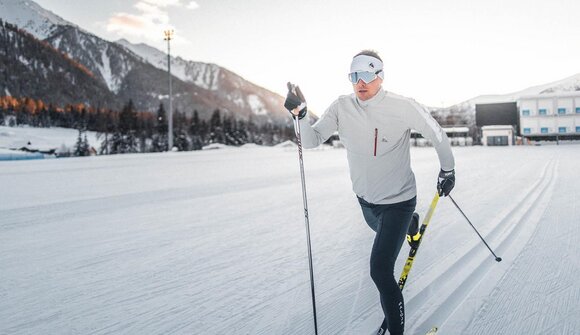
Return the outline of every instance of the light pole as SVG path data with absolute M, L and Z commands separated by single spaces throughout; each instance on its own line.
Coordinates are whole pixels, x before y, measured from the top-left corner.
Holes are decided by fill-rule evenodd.
M 167 42 L 167 48 L 168 52 L 167 54 L 168 68 L 169 90 L 169 100 L 168 123 L 168 151 L 171 151 L 173 147 L 173 123 L 172 92 L 172 82 L 171 69 L 170 46 L 170 42 L 173 36 L 174 32 L 173 30 L 165 30 L 164 33 L 165 37 L 164 38 Z

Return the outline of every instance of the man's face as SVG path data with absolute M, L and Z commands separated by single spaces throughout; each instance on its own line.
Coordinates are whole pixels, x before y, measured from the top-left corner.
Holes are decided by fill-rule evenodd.
M 353 88 L 356 95 L 359 100 L 365 101 L 373 97 L 377 94 L 381 87 L 383 79 L 377 76 L 377 78 L 369 83 L 365 83 L 362 79 L 355 84 L 353 84 Z

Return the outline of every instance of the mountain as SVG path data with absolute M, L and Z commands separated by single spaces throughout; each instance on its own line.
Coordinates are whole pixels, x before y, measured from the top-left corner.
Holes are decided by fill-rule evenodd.
M 51 35 L 58 26 L 67 25 L 73 25 L 55 14 L 43 8 L 34 2 L 26 0 L 0 0 L 0 18 L 6 22 L 9 22 L 16 25 L 20 28 L 25 30 L 32 34 L 37 38 L 41 40 Z
M 513 102 L 519 99 L 520 97 L 530 95 L 537 95 L 551 93 L 555 93 L 575 91 L 580 91 L 580 73 L 579 73 L 572 76 L 559 80 L 545 84 L 533 86 L 516 92 L 502 95 L 482 95 L 471 99 L 465 102 L 475 104 L 501 102 Z
M 117 108 L 121 106 L 116 96 L 107 89 L 106 85 L 97 80 L 92 72 L 82 65 L 45 42 L 40 41 L 30 34 L 8 23 L 0 23 L 0 65 L 0 94 L 18 97 L 29 97 L 42 100 L 47 103 L 57 103 L 61 105 L 81 103 L 96 106 L 109 106 Z
M 281 97 L 244 79 L 231 71 L 216 65 L 184 60 L 180 57 L 171 57 L 171 67 L 172 75 L 186 82 L 201 88 L 215 96 L 229 109 L 239 110 L 244 116 L 255 115 L 267 115 L 276 110 L 275 114 L 282 112 L 282 117 L 287 119 L 287 113 L 279 107 L 284 103 Z M 133 44 L 124 39 L 116 42 L 138 55 L 148 63 L 163 71 L 167 71 L 167 54 L 157 49 L 142 43 L 138 44 Z
M 475 108 L 476 104 L 511 102 L 515 102 L 521 97 L 531 95 L 538 95 L 552 93 L 559 93 L 576 91 L 580 91 L 580 73 L 559 80 L 545 84 L 533 86 L 519 91 L 501 95 L 481 95 L 447 108 L 430 108 L 431 112 L 438 121 L 445 125 L 460 125 L 475 126 Z
M 16 64 L 29 77 L 41 72 L 45 80 L 55 80 L 43 86 L 39 83 L 27 85 L 16 85 L 14 81 L 23 81 L 16 73 L 0 78 L 0 92 L 30 97 L 44 100 L 49 87 L 68 84 L 57 79 L 64 69 L 47 66 L 40 68 L 34 64 L 44 63 L 34 53 L 34 49 L 40 49 L 47 44 L 56 50 L 52 55 L 44 54 L 42 58 L 50 58 L 52 63 L 57 58 L 68 58 L 86 70 L 85 76 L 78 76 L 74 73 L 65 73 L 69 81 L 84 84 L 71 86 L 69 91 L 71 98 L 78 97 L 76 101 L 58 96 L 44 101 L 59 104 L 82 102 L 103 107 L 119 108 L 131 98 L 138 110 L 155 112 L 160 103 L 168 104 L 167 54 L 144 44 L 133 45 L 127 41 L 110 42 L 80 28 L 29 0 L 0 0 L 0 18 L 31 34 L 26 38 L 28 47 L 25 56 L 22 49 L 14 49 L 5 44 L 0 46 L 4 52 L 3 58 L 14 60 L 10 64 Z M 271 122 L 278 124 L 291 122 L 282 106 L 284 97 L 251 83 L 234 73 L 217 65 L 188 61 L 178 57 L 172 59 L 173 109 L 190 115 L 197 110 L 200 117 L 207 119 L 217 108 L 225 115 L 232 115 L 239 119 L 251 119 L 258 123 Z M 103 97 L 104 100 L 86 99 L 92 96 Z M 87 85 L 96 88 L 91 91 L 84 90 Z M 12 29 L 11 38 L 19 31 Z M 38 46 L 32 47 L 34 38 Z

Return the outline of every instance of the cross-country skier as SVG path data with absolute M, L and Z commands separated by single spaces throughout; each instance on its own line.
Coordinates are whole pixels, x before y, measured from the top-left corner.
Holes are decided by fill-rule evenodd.
M 294 116 L 298 115 L 303 147 L 313 148 L 321 144 L 337 131 L 346 149 L 353 189 L 361 206 L 363 215 L 370 228 L 376 232 L 370 259 L 370 274 L 380 294 L 380 301 L 385 317 L 377 335 L 383 335 L 388 328 L 391 335 L 403 335 L 405 318 L 403 295 L 394 276 L 394 265 L 408 230 L 416 204 L 416 181 L 410 165 L 410 139 L 411 129 L 418 131 L 433 144 L 437 152 L 441 169 L 438 176 L 437 188 L 440 196 L 447 196 L 455 185 L 454 159 L 447 136 L 440 126 L 432 117 L 427 109 L 413 100 L 393 94 L 382 89 L 384 74 L 383 63 L 376 51 L 364 50 L 353 57 L 348 76 L 353 86 L 354 94 L 341 96 L 331 104 L 316 123 L 311 126 L 307 116 L 306 104 L 302 95 L 293 90 L 289 91 L 284 105 Z

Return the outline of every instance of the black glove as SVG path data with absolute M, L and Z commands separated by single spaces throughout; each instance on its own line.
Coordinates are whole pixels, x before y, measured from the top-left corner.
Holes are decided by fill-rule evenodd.
M 291 112 L 297 108 L 302 107 L 298 114 L 299 120 L 305 117 L 307 113 L 306 101 L 299 88 L 299 87 L 294 85 L 289 82 L 287 85 L 288 87 L 288 93 L 284 105 L 285 108 L 293 115 L 295 115 Z
M 455 174 L 454 170 L 448 171 L 441 170 L 438 177 L 437 190 L 438 190 L 439 196 L 448 196 L 453 188 L 454 188 L 455 182 Z

